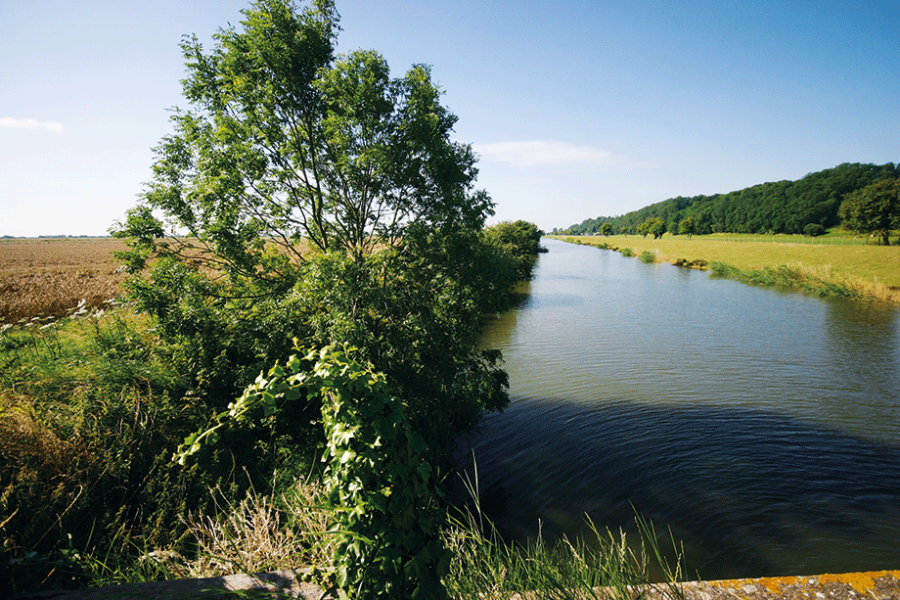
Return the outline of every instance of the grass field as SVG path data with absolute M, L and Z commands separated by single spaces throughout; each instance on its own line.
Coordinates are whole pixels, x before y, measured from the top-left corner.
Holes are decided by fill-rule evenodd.
M 806 243 L 773 243 L 773 236 L 694 236 L 690 239 L 684 236 L 666 235 L 659 239 L 630 236 L 559 237 L 558 239 L 595 246 L 605 244 L 611 249 L 620 250 L 629 248 L 636 257 L 648 251 L 655 255 L 656 261 L 707 266 L 715 262 L 722 263 L 743 271 L 757 271 L 787 267 L 823 280 L 848 284 L 862 290 L 860 295 L 885 299 L 900 303 L 900 247 L 867 245 L 848 243 L 813 243 L 807 238 Z M 749 238 L 757 241 L 742 241 Z
M 97 307 L 120 294 L 119 286 L 125 275 L 115 272 L 119 265 L 110 253 L 127 249 L 122 241 L 109 238 L 60 239 L 17 239 L 0 241 L 0 322 L 9 323 L 38 316 L 60 316 L 76 308 L 83 299 L 87 306 Z

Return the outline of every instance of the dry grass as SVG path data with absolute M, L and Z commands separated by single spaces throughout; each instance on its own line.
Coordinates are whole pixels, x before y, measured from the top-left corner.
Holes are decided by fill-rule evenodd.
M 785 266 L 817 278 L 847 286 L 860 291 L 861 295 L 900 303 L 900 247 L 895 246 L 782 243 L 739 241 L 724 241 L 713 236 L 695 236 L 691 239 L 667 235 L 660 239 L 645 238 L 640 236 L 625 236 L 564 238 L 592 245 L 607 244 L 611 249 L 631 248 L 636 256 L 648 251 L 655 254 L 657 262 L 692 265 L 720 262 L 744 271 L 774 269 Z
M 126 250 L 124 243 L 118 240 L 106 238 L 85 239 L 33 239 L 0 241 L 0 322 L 10 323 L 38 316 L 61 316 L 76 308 L 83 299 L 88 307 L 99 307 L 120 294 L 119 286 L 125 274 L 115 272 L 119 265 L 110 252 Z
M 95 478 L 86 466 L 90 464 L 90 450 L 80 436 L 62 434 L 47 425 L 46 419 L 38 415 L 28 399 L 4 389 L 0 394 L 0 461 L 5 463 L 0 485 L 0 550 L 14 554 L 22 547 L 29 548 L 32 542 L 39 544 L 46 538 L 52 539 L 67 513 L 79 502 L 86 488 Z M 28 513 L 26 522 L 19 513 L 24 505 Z M 29 504 L 35 497 L 40 497 L 43 501 Z M 0 596 L 4 588 L 0 584 Z
M 323 489 L 320 483 L 311 480 L 297 482 L 290 491 L 291 498 L 284 497 L 280 503 L 275 498 L 252 492 L 236 506 L 224 501 L 216 515 L 188 516 L 186 523 L 196 542 L 197 558 L 190 559 L 172 551 L 155 551 L 144 556 L 143 560 L 156 562 L 167 572 L 181 578 L 197 578 L 223 576 L 238 572 L 253 573 L 296 568 L 301 565 L 322 565 L 330 563 L 334 549 L 326 532 L 329 522 L 329 512 L 321 507 L 324 502 Z M 221 493 L 213 491 L 221 500 Z

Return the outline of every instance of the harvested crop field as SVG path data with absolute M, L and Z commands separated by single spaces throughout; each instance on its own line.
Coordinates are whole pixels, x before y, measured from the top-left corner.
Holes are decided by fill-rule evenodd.
M 120 264 L 112 257 L 111 252 L 127 249 L 122 241 L 110 238 L 59 238 L 55 239 L 17 239 L 0 241 L 0 322 L 10 323 L 39 316 L 62 316 L 76 308 L 83 299 L 88 306 L 99 307 L 120 294 L 119 286 L 125 275 L 116 271 Z

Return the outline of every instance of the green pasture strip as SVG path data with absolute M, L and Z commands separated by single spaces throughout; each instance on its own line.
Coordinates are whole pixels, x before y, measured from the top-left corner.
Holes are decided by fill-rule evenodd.
M 755 270 L 776 269 L 783 266 L 800 267 L 821 271 L 824 276 L 848 277 L 861 282 L 900 287 L 900 247 L 852 244 L 771 243 L 772 236 L 764 236 L 771 241 L 738 241 L 738 236 L 727 236 L 736 241 L 724 241 L 724 233 L 709 236 L 677 237 L 667 235 L 660 239 L 638 236 L 600 236 L 562 237 L 558 239 L 596 246 L 604 243 L 611 249 L 630 248 L 638 257 L 645 251 L 655 252 L 658 262 L 675 262 L 679 259 L 690 262 L 702 261 L 723 263 L 741 270 Z

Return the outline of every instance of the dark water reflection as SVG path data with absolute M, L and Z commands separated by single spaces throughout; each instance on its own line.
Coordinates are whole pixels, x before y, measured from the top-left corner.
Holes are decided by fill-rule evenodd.
M 706 274 L 662 265 L 646 265 L 610 252 L 550 242 L 551 254 L 543 256 L 527 302 L 492 325 L 485 344 L 504 349 L 514 401 L 506 413 L 486 416 L 476 436 L 461 445 L 462 456 L 474 450 L 486 510 L 507 538 L 523 539 L 541 530 L 551 536 L 583 533 L 585 513 L 600 527 L 633 529 L 634 509 L 684 541 L 689 569 L 709 578 L 900 568 L 900 324 L 896 309 L 857 303 L 829 301 L 709 279 Z

